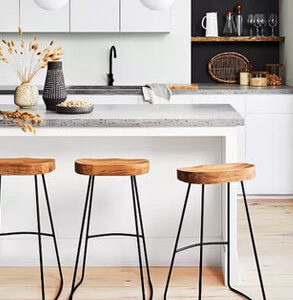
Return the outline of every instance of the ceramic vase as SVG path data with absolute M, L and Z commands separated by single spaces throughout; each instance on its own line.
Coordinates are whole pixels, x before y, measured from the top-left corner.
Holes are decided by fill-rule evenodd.
M 48 65 L 47 74 L 44 88 L 43 97 L 45 103 L 47 108 L 47 110 L 56 110 L 56 106 L 62 102 L 66 100 L 67 96 L 65 83 L 64 76 L 62 68 L 62 63 L 61 61 L 57 61 L 55 62 L 49 62 Z
M 30 83 L 23 83 L 17 87 L 15 91 L 14 97 L 14 101 L 17 106 L 21 108 L 30 108 L 36 105 L 37 105 L 39 97 L 39 92 L 38 88 Z

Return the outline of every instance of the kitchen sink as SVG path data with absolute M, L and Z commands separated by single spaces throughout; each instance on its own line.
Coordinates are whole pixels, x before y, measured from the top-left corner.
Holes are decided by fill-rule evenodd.
M 84 85 L 74 85 L 72 86 L 68 86 L 67 89 L 72 90 L 106 90 L 104 89 L 109 90 L 139 90 L 143 87 L 141 86 L 98 86 L 100 85 L 95 86 L 89 85 L 90 86 Z
M 106 94 L 104 95 L 111 94 L 118 94 L 123 95 L 128 94 L 141 95 L 142 93 L 142 86 L 132 86 L 128 85 L 122 86 L 112 86 L 92 85 L 70 85 L 72 86 L 67 86 L 67 90 L 69 94 Z

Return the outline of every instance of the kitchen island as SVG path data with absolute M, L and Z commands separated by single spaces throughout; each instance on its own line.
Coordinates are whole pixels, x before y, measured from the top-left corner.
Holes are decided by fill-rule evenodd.
M 110 157 L 145 158 L 151 160 L 151 173 L 138 179 L 138 183 L 141 189 L 141 199 L 145 220 L 145 225 L 151 265 L 168 266 L 186 190 L 186 185 L 176 179 L 176 168 L 201 164 L 233 162 L 237 161 L 237 128 L 244 125 L 243 119 L 230 105 L 222 104 L 194 105 L 97 105 L 93 113 L 86 115 L 61 115 L 45 111 L 42 106 L 30 111 L 40 113 L 44 121 L 36 131 L 35 136 L 25 134 L 9 120 L 0 118 L 1 157 L 51 157 L 57 160 L 57 170 L 48 176 L 48 181 L 56 223 L 57 233 L 64 265 L 72 265 L 74 258 L 84 198 L 86 178 L 76 175 L 73 170 L 73 163 L 76 158 L 87 157 Z M 117 227 L 126 231 L 133 231 L 129 183 L 126 178 L 98 178 L 97 183 L 91 230 L 95 232 L 114 231 Z M 7 231 L 24 224 L 29 228 L 35 228 L 34 219 L 29 215 L 34 211 L 31 190 L 34 181 L 30 179 L 4 178 L 3 202 L 2 208 L 6 213 L 1 225 L 3 230 Z M 89 264 L 101 266 L 136 265 L 135 242 L 126 238 L 109 238 L 107 243 L 93 242 L 89 256 Z M 207 189 L 206 207 L 208 224 L 205 233 L 207 241 L 225 239 L 226 232 L 225 217 L 225 190 L 218 186 L 212 186 Z M 20 239 L 15 240 L 7 239 L 0 242 L 0 264 L 5 265 L 28 265 L 37 264 L 31 256 L 30 244 Z M 193 186 L 190 205 L 180 244 L 185 245 L 198 241 L 200 210 L 200 186 Z M 232 185 L 231 197 L 232 255 L 232 282 L 237 282 L 238 276 L 237 233 L 237 213 L 236 188 Z M 222 266 L 224 274 L 226 257 L 224 247 L 213 247 L 206 250 L 205 264 L 216 266 Z M 198 256 L 197 250 L 191 251 L 178 256 L 177 264 L 192 266 L 196 264 Z M 14 106 L 2 105 L 0 111 L 14 110 Z M 54 259 L 48 255 L 47 264 L 54 264 Z M 15 256 L 20 247 L 23 255 Z

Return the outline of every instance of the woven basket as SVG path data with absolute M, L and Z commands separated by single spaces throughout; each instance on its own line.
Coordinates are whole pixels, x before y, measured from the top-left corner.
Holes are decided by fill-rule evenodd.
M 239 82 L 239 75 L 241 67 L 249 67 L 250 61 L 243 55 L 239 53 L 235 52 L 224 52 L 226 53 L 221 53 L 213 57 L 210 61 L 208 65 L 208 69 L 209 73 L 213 80 L 222 83 L 226 83 L 230 84 Z

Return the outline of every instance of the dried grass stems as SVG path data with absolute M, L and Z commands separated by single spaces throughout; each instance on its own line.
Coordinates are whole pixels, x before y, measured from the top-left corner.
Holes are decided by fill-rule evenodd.
M 0 111 L 0 114 L 2 114 L 4 119 L 11 119 L 15 120 L 15 124 L 20 127 L 21 127 L 22 131 L 26 133 L 31 133 L 35 134 L 36 132 L 34 126 L 40 125 L 42 123 L 42 119 L 40 115 L 23 111 L 16 110 L 16 111 L 9 112 L 11 111 Z
M 59 61 L 63 54 L 62 47 L 56 47 L 53 40 L 47 45 L 41 44 L 37 35 L 31 40 L 26 42 L 23 37 L 23 32 L 21 28 L 19 28 L 18 41 L 10 40 L 3 38 L 0 42 L 0 62 L 7 64 L 11 67 L 16 74 L 19 79 L 22 83 L 30 83 L 37 73 L 43 68 L 45 68 L 50 61 Z

